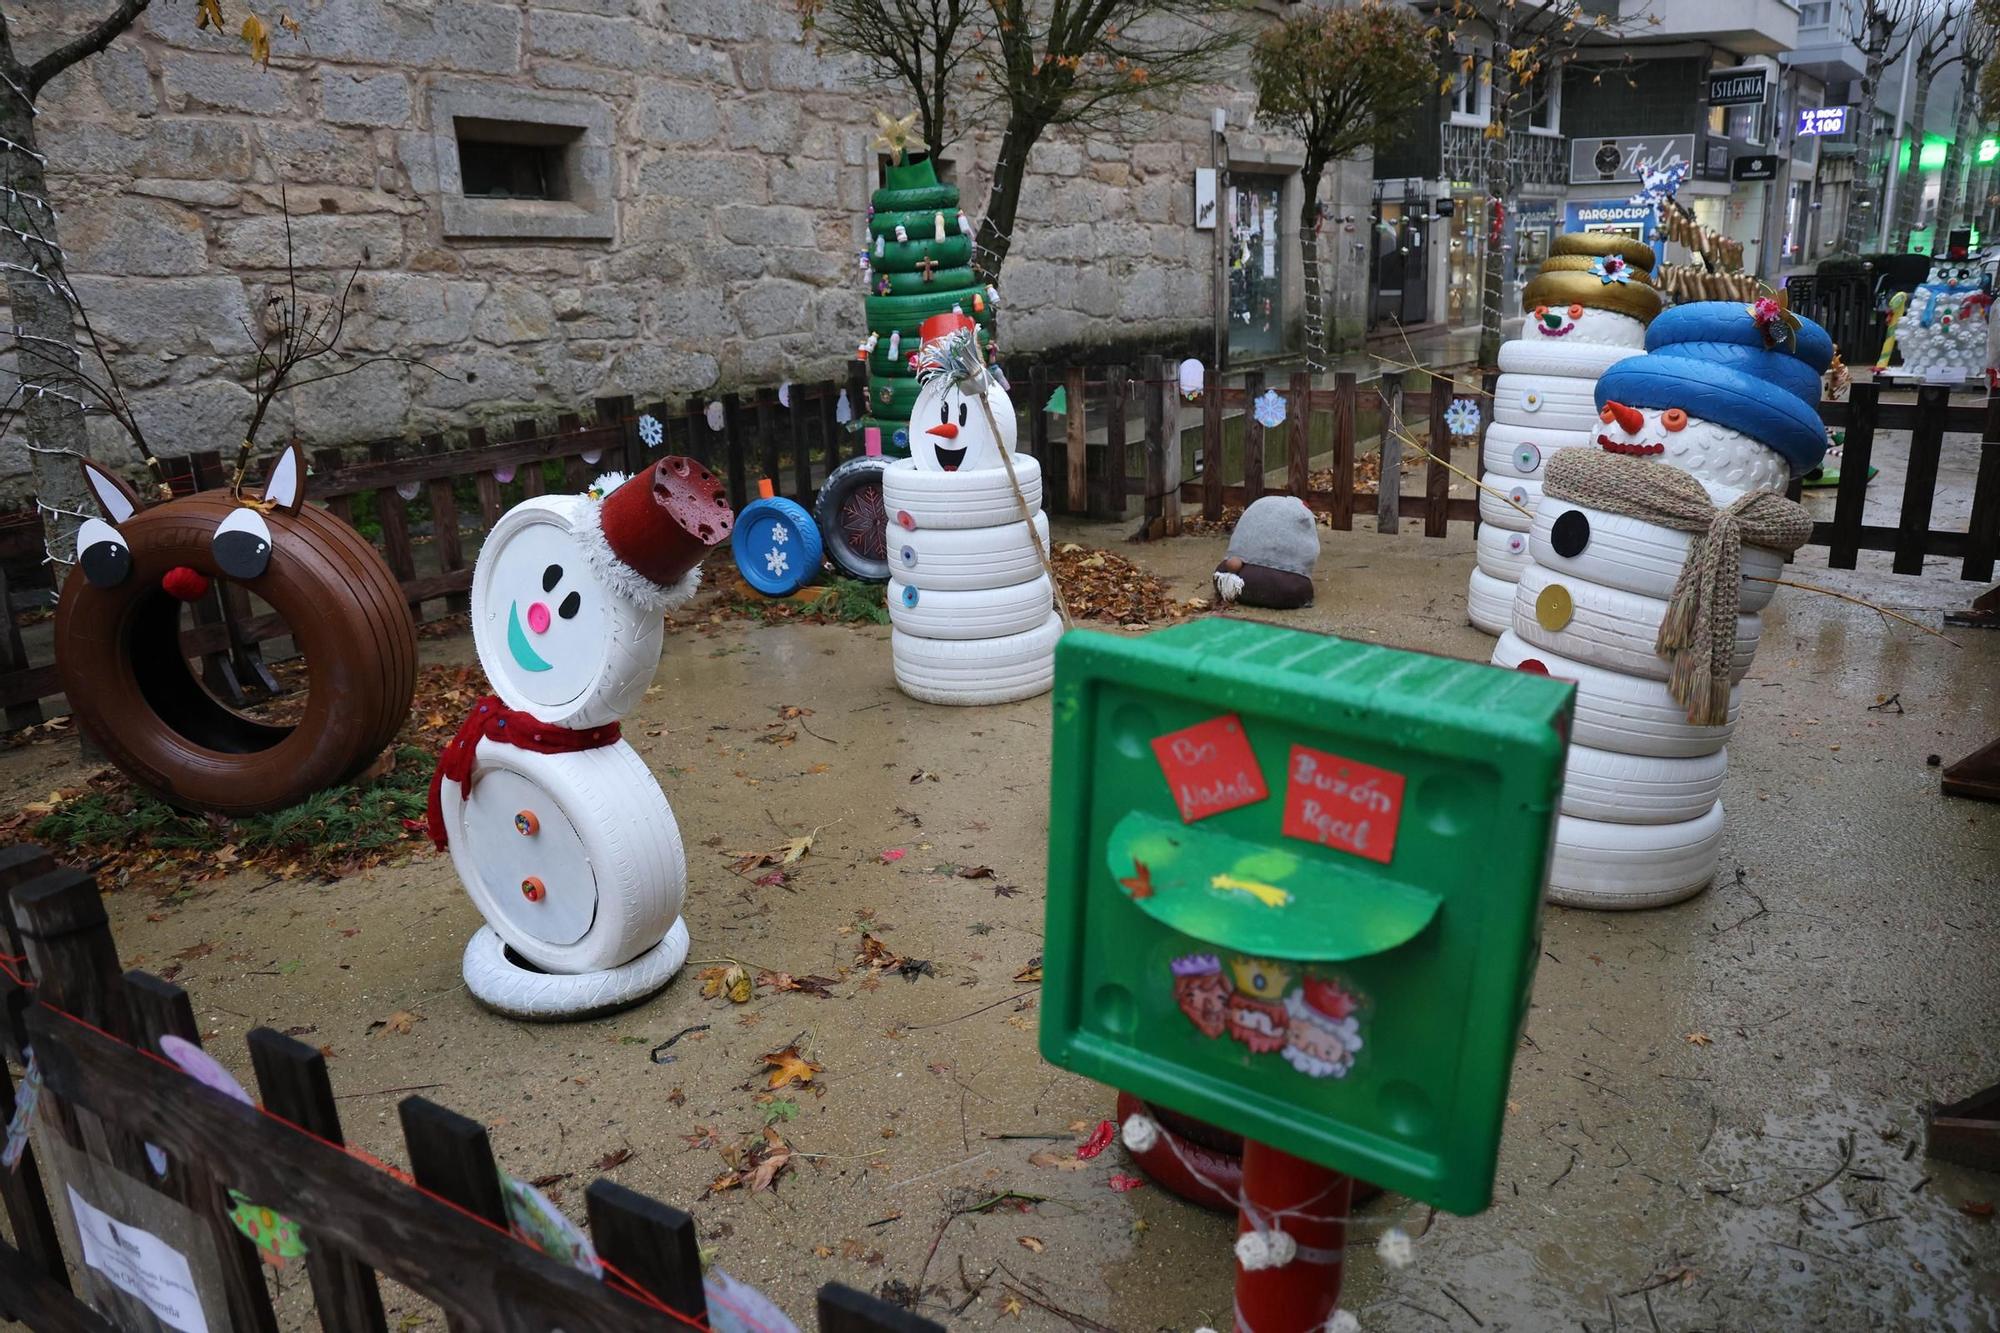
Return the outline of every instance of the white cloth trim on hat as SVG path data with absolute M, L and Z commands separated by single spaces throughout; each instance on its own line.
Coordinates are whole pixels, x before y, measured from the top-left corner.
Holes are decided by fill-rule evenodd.
M 577 540 L 596 577 L 616 595 L 645 610 L 663 615 L 686 604 L 698 590 L 701 573 L 700 565 L 688 571 L 676 584 L 664 587 L 647 578 L 617 557 L 603 531 L 600 511 L 586 516 L 575 528 Z

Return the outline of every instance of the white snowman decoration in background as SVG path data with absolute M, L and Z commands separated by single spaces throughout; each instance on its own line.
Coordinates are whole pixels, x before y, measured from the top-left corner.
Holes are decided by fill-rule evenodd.
M 917 366 L 922 385 L 910 421 L 911 457 L 891 463 L 882 473 L 889 570 L 888 605 L 892 623 L 892 659 L 898 687 L 919 701 L 973 706 L 1028 698 L 1052 688 L 1054 647 L 1062 626 L 1045 566 L 1049 525 L 1040 511 L 1042 480 L 1036 459 L 1015 452 L 1018 426 L 1009 394 L 980 363 L 976 326 L 961 314 L 925 320 Z
M 668 457 L 637 478 L 608 475 L 586 495 L 534 497 L 509 510 L 493 528 L 476 563 L 472 594 L 474 645 L 495 695 L 479 702 L 441 758 L 432 793 L 432 837 L 448 843 L 461 882 L 487 922 L 466 947 L 463 975 L 475 999 L 500 1012 L 531 1019 L 580 1018 L 631 1004 L 661 988 L 684 963 L 690 944 L 681 911 L 686 885 L 685 854 L 672 810 L 645 763 L 619 736 L 618 722 L 641 698 L 659 666 L 665 613 L 694 595 L 702 556 L 730 533 L 733 522 L 722 483 L 693 460 Z
M 1894 330 L 1904 374 L 1934 381 L 1955 383 L 1978 376 L 1985 364 L 1992 294 L 1985 290 L 1981 268 L 1970 260 L 1937 259 L 1923 282 L 1910 294 L 1904 313 Z

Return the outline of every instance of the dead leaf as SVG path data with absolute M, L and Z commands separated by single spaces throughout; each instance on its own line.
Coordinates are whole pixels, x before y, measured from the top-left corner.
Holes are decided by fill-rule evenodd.
M 193 961 L 207 956 L 213 953 L 218 946 L 214 942 L 202 941 L 176 952 L 174 957 L 186 961 Z M 407 1032 L 409 1028 L 405 1027 L 401 1031 Z
M 803 1057 L 793 1044 L 779 1051 L 768 1053 L 759 1058 L 772 1069 L 766 1086 L 770 1089 L 781 1088 L 793 1082 L 806 1086 L 812 1082 L 814 1074 L 822 1072 L 822 1066 Z
M 401 1035 L 410 1035 L 415 1023 L 423 1020 L 422 1016 L 406 1010 L 399 1010 L 385 1018 L 370 1023 L 367 1030 L 371 1036 L 384 1031 Z
M 1023 1302 L 1017 1297 L 1010 1294 L 1001 1303 L 1001 1312 L 1004 1316 L 1019 1318 L 1024 1309 Z
M 1685 1039 L 1686 1043 L 1695 1046 L 1707 1046 L 1712 1044 L 1712 1038 L 1704 1032 L 1696 1031 L 1686 1035 Z
M 777 709 L 781 720 L 789 721 L 813 715 L 814 710 L 806 707 L 794 705 L 782 705 Z
M 1966 1216 L 1984 1219 L 1993 1217 L 1995 1213 L 1995 1206 L 1992 1202 L 1967 1200 L 1958 1205 L 1960 1212 Z
M 683 1088 L 677 1086 L 671 1090 L 666 1099 L 670 1105 L 677 1107 L 683 1106 L 687 1098 Z
M 1043 979 L 1043 972 L 1042 959 L 1038 956 L 1014 975 L 1013 980 L 1018 983 L 1040 983 Z
M 1017 1236 L 1017 1242 L 1023 1247 L 1036 1254 L 1040 1254 L 1045 1251 L 1046 1245 L 1040 1238 L 1030 1235 Z
M 537 1189 L 546 1189 L 551 1186 L 571 1178 L 572 1173 L 566 1172 L 543 1174 L 530 1180 L 528 1184 Z
M 697 1125 L 693 1133 L 680 1135 L 690 1151 L 720 1147 L 720 1141 L 712 1127 L 705 1125 Z
M 958 869 L 956 873 L 958 877 L 971 880 L 990 879 L 994 877 L 994 871 L 988 866 L 965 866 Z
M 1006 884 L 995 884 L 993 888 L 993 895 L 998 898 L 1013 898 L 1019 896 L 1021 891 L 1017 886 Z
M 635 1150 L 627 1145 L 610 1152 L 601 1157 L 596 1164 L 596 1169 L 600 1172 L 610 1171 L 630 1160 L 635 1154 Z
M 250 45 L 252 59 L 268 68 L 270 57 L 270 29 L 257 15 L 251 14 L 246 17 L 241 28 L 241 37 Z
M 1073 1155 L 1059 1155 L 1051 1150 L 1046 1149 L 1031 1154 L 1028 1159 L 1030 1164 L 1038 1167 L 1053 1168 L 1064 1171 L 1081 1171 L 1087 1168 L 1087 1163 Z
M 766 1142 L 753 1149 L 749 1157 L 756 1160 L 747 1181 L 751 1192 L 773 1190 L 779 1174 L 789 1165 L 793 1152 L 774 1129 L 767 1127 L 764 1131 Z
M 937 774 L 926 769 L 919 769 L 908 778 L 909 784 L 916 784 L 924 781 L 937 782 L 941 780 Z
M 224 27 L 224 20 L 219 0 L 197 0 L 197 30 L 203 30 L 212 25 L 219 30 Z
M 734 1004 L 747 1003 L 753 996 L 753 984 L 747 970 L 738 964 L 711 966 L 697 973 L 697 979 L 703 981 L 702 994 L 704 998 L 725 997 Z

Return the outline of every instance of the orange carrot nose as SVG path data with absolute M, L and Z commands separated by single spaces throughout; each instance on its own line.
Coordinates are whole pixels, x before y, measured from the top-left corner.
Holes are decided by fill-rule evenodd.
M 1607 423 L 1615 421 L 1626 434 L 1638 434 L 1644 429 L 1644 417 L 1642 412 L 1637 409 L 1614 401 L 1607 401 L 1600 418 Z
M 946 439 L 955 439 L 960 428 L 954 423 L 944 422 L 928 428 L 928 434 Z

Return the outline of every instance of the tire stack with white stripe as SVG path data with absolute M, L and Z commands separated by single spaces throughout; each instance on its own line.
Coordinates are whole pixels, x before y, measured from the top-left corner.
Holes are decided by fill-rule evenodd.
M 1546 461 L 1558 449 L 1588 445 L 1599 414 L 1593 397 L 1596 380 L 1612 364 L 1643 352 L 1646 326 L 1660 305 L 1648 275 L 1655 259 L 1649 246 L 1612 234 L 1586 233 L 1562 235 L 1523 294 L 1528 316 L 1521 337 L 1501 345 L 1499 374 L 1482 456 L 1483 482 L 1513 501 L 1512 505 L 1482 490 L 1475 570 L 1468 586 L 1468 619 L 1477 628 L 1497 636 L 1511 625 L 1515 586 L 1528 563 L 1529 536 Z
M 887 601 L 892 624 L 892 658 L 897 686 L 914 698 L 938 705 L 984 705 L 1030 698 L 1052 688 L 1054 647 L 1062 629 L 1043 561 L 1049 542 L 1047 518 L 1041 513 L 1041 471 L 1034 457 L 1013 453 L 1013 471 L 1033 519 L 1031 535 L 1005 466 L 948 472 L 923 468 L 915 458 L 895 461 L 882 472 L 890 577 Z

